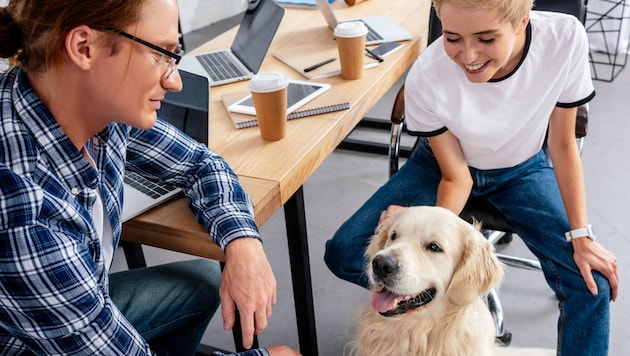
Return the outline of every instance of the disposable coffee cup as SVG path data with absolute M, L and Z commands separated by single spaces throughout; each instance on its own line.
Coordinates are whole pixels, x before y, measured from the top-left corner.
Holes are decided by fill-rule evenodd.
M 334 31 L 334 35 L 336 39 L 340 61 L 342 78 L 347 79 L 360 79 L 363 75 L 365 51 L 367 28 L 363 22 L 357 21 L 350 21 L 338 24 Z
M 360 3 L 366 0 L 345 0 L 345 2 L 348 6 L 352 6 Z
M 289 82 L 284 74 L 277 72 L 263 72 L 255 75 L 249 80 L 248 87 L 252 96 L 259 128 L 262 139 L 268 141 L 276 141 L 286 137 L 287 115 L 287 90 Z

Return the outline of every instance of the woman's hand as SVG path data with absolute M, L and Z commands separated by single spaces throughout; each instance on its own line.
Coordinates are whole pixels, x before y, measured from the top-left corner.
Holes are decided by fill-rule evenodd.
M 614 302 L 618 296 L 619 282 L 619 278 L 617 268 L 617 260 L 613 253 L 607 250 L 600 244 L 585 237 L 583 238 L 574 239 L 572 242 L 574 250 L 574 259 L 588 288 L 595 296 L 598 292 L 597 286 L 593 277 L 592 271 L 598 271 L 608 279 L 611 289 L 611 298 Z
M 387 210 L 383 211 L 380 216 L 379 221 L 379 225 L 391 214 L 396 211 L 402 209 L 406 208 L 405 207 L 397 205 L 391 205 L 389 206 L 388 206 Z

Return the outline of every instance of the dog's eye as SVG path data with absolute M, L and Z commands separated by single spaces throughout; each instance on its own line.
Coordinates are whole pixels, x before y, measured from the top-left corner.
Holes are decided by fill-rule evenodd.
M 442 249 L 439 244 L 435 242 L 432 242 L 427 245 L 427 249 L 431 251 L 431 252 L 435 252 L 438 253 L 442 252 Z
M 390 237 L 390 238 L 392 241 L 396 240 L 397 236 L 397 232 L 395 231 L 393 231 Z

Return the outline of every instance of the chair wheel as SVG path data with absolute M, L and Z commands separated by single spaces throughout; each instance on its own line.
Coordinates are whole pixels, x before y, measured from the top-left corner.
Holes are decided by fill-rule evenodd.
M 512 337 L 512 334 L 508 331 L 507 330 L 501 335 L 497 335 L 496 338 L 496 342 L 499 346 L 504 347 L 506 347 L 510 345 Z
M 513 237 L 512 233 L 505 233 L 496 243 L 496 245 L 501 245 L 510 243 L 513 239 Z

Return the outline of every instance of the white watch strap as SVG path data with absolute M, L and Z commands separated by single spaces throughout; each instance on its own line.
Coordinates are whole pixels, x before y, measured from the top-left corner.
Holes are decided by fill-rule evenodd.
M 587 237 L 594 241 L 596 238 L 592 230 L 592 225 L 588 224 L 586 227 L 572 230 L 565 233 L 566 241 L 570 242 L 574 239 L 578 238 Z

